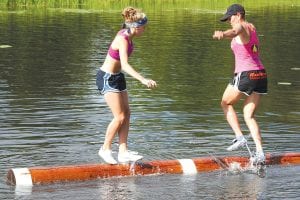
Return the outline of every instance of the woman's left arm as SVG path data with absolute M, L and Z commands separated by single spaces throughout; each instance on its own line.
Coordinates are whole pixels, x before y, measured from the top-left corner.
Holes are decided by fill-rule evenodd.
M 233 38 L 241 34 L 244 30 L 243 26 L 241 24 L 237 24 L 232 27 L 232 28 L 225 31 L 215 31 L 213 37 L 213 39 L 217 39 L 220 40 L 224 38 L 232 39 Z
M 132 67 L 128 62 L 128 54 L 127 52 L 128 44 L 126 40 L 122 38 L 121 40 L 120 38 L 119 48 L 120 60 L 122 68 L 122 70 L 129 74 L 131 76 L 138 80 L 149 88 L 153 88 L 157 86 L 156 82 L 150 79 L 147 79 L 145 78 Z

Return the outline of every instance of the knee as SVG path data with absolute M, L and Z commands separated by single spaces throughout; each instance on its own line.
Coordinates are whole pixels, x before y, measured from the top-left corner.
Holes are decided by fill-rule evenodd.
M 124 124 L 124 123 L 129 121 L 130 117 L 130 111 L 125 111 L 127 112 L 123 112 L 121 113 L 116 116 L 115 116 L 114 120 L 119 124 L 121 125 Z
M 244 120 L 247 121 L 252 120 L 254 117 L 253 113 L 246 112 L 244 111 L 243 117 L 244 115 Z
M 115 124 L 116 123 L 120 125 L 124 124 L 124 123 L 126 120 L 126 116 L 122 114 L 118 114 L 120 115 L 114 117 Z
M 224 108 L 228 107 L 228 106 L 232 104 L 230 102 L 223 99 L 222 99 L 220 103 L 221 107 Z

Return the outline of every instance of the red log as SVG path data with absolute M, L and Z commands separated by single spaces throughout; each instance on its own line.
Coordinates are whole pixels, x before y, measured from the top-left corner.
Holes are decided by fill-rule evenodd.
M 46 184 L 58 182 L 77 181 L 82 181 L 100 178 L 106 178 L 120 176 L 146 175 L 153 174 L 194 174 L 200 172 L 205 172 L 229 168 L 228 167 L 234 162 L 239 163 L 243 167 L 249 163 L 249 158 L 232 156 L 216 157 L 210 156 L 212 157 L 203 157 L 191 159 L 168 160 L 164 160 L 145 162 L 139 162 L 132 166 L 129 164 L 119 164 L 115 165 L 103 164 L 89 164 L 70 166 L 35 167 L 29 168 L 16 168 L 8 170 L 7 179 L 7 183 L 11 185 L 23 185 L 28 186 L 36 184 Z M 267 154 L 266 159 L 266 165 L 300 165 L 300 152 L 295 153 L 271 154 Z

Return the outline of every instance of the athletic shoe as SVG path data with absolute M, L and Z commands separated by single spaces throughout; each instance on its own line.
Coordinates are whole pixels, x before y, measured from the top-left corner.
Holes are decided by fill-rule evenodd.
M 243 137 L 242 139 L 238 140 L 239 139 L 234 139 L 232 142 L 233 144 L 227 148 L 227 151 L 233 151 L 245 146 L 247 144 L 247 140 Z
M 143 158 L 143 156 L 139 155 L 137 155 L 137 152 L 135 152 L 127 151 L 123 153 L 119 153 L 118 156 L 118 161 L 121 163 L 134 162 Z
M 102 146 L 99 150 L 98 154 L 106 163 L 111 164 L 117 164 L 117 162 L 113 157 L 112 155 L 112 151 L 110 150 L 103 150 Z
M 256 152 L 254 156 L 250 158 L 250 161 L 252 164 L 265 163 L 265 156 L 263 152 Z

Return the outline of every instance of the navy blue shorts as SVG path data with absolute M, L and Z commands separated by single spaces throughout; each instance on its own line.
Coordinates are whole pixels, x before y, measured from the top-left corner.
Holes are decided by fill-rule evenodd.
M 115 74 L 108 73 L 101 70 L 100 69 L 97 73 L 96 82 L 97 87 L 101 94 L 104 94 L 108 92 L 119 92 L 126 91 L 126 82 L 124 74 L 122 72 Z
M 248 71 L 242 72 L 235 74 L 235 75 L 231 83 L 230 84 L 232 85 L 240 91 L 244 93 L 249 96 L 250 95 L 254 92 L 261 94 L 266 94 L 267 92 L 267 74 L 265 70 L 251 70 L 253 71 Z

